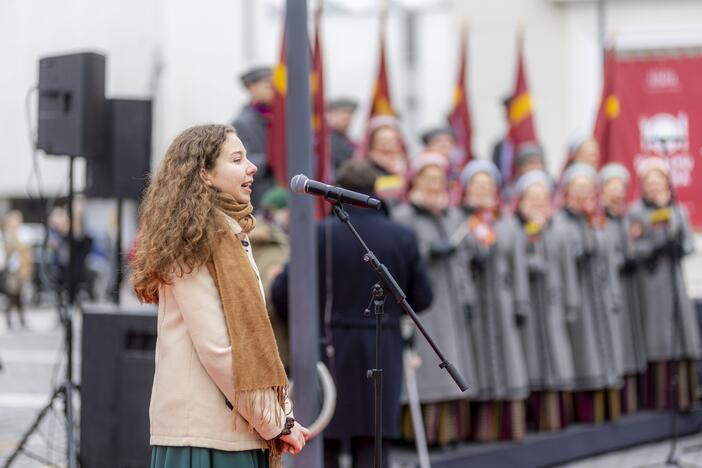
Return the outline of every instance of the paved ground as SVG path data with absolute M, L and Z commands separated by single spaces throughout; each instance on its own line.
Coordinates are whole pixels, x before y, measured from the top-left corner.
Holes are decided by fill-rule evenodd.
M 65 370 L 64 362 L 59 351 L 62 343 L 62 335 L 58 322 L 58 316 L 54 308 L 32 309 L 27 315 L 28 329 L 20 329 L 16 323 L 13 330 L 8 331 L 3 317 L 0 323 L 0 361 L 3 365 L 3 369 L 0 373 L 0 461 L 4 461 L 16 445 L 23 432 L 29 426 L 40 409 L 47 404 L 53 388 L 62 381 Z M 38 456 L 53 464 L 61 464 L 65 461 L 62 454 L 65 449 L 64 419 L 61 410 L 62 406 L 57 402 L 55 411 L 49 411 L 36 436 L 31 438 L 28 448 Z M 50 463 L 45 464 L 22 455 L 12 466 L 21 467 L 46 466 Z
M 38 411 L 46 404 L 53 388 L 62 380 L 65 370 L 65 361 L 61 356 L 62 335 L 56 311 L 51 308 L 32 309 L 28 314 L 28 329 L 22 330 L 16 327 L 8 332 L 3 316 L 0 322 L 0 360 L 5 368 L 0 373 L 0 466 L 4 463 L 23 433 L 33 420 Z M 48 462 L 41 462 L 23 455 L 11 465 L 18 468 L 48 466 L 64 466 L 65 434 L 61 405 L 57 404 L 40 427 L 39 433 L 30 440 L 29 450 Z M 666 466 L 663 462 L 667 456 L 669 446 L 665 443 L 657 443 L 565 465 L 570 468 L 603 468 L 607 467 L 626 468 L 653 467 Z M 685 467 L 702 467 L 702 434 L 684 438 L 680 443 L 679 459 Z M 74 345 L 79 350 L 79 342 Z M 76 357 L 76 369 L 79 364 Z

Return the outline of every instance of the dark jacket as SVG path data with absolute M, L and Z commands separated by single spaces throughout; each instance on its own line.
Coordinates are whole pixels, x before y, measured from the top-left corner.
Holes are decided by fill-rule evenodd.
M 335 129 L 331 129 L 329 137 L 330 141 L 331 154 L 335 169 L 338 169 L 344 161 L 351 159 L 355 150 L 356 146 L 350 138 L 345 134 Z
M 336 412 L 323 436 L 331 438 L 341 438 L 373 435 L 373 383 L 366 378 L 366 371 L 375 367 L 374 317 L 364 317 L 363 312 L 369 303 L 371 286 L 379 280 L 375 273 L 363 260 L 363 250 L 347 228 L 333 216 L 319 223 L 317 231 L 317 240 L 319 265 L 320 317 L 322 322 L 326 299 L 325 278 L 331 274 L 333 296 L 331 320 L 332 339 L 335 352 L 333 362 L 328 363 L 336 378 L 337 392 Z M 420 257 L 416 237 L 412 231 L 387 218 L 383 212 L 347 207 L 351 221 L 369 247 L 388 268 L 407 296 L 408 301 L 416 312 L 428 308 L 433 298 L 430 282 Z M 403 312 L 391 296 L 386 298 L 382 341 L 383 375 L 383 437 L 399 437 L 400 395 L 403 372 L 402 356 L 403 346 L 399 323 Z M 277 313 L 287 316 L 287 269 L 275 279 L 273 286 L 273 300 Z M 327 237 L 331 237 L 331 271 L 327 271 L 325 259 Z
M 267 147 L 268 133 L 269 129 L 263 116 L 252 105 L 248 105 L 241 109 L 240 113 L 232 123 L 247 152 L 247 158 L 257 166 L 258 170 L 252 188 L 252 203 L 255 208 L 259 208 L 261 196 L 269 189 L 275 186 L 275 181 L 272 173 L 268 165 Z

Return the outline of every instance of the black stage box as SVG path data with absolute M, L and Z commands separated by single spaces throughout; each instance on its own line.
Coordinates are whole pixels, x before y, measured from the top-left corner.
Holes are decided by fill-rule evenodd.
M 149 466 L 150 458 L 148 409 L 154 372 L 154 358 L 156 338 L 156 308 L 125 308 L 114 305 L 84 305 L 83 310 L 81 387 L 81 411 L 80 456 L 81 466 L 85 468 L 136 468 Z

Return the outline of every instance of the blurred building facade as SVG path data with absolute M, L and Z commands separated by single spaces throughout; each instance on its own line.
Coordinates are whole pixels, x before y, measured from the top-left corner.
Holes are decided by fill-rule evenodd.
M 587 0 L 496 0 L 485 2 L 454 0 L 326 0 L 323 33 L 328 97 L 349 96 L 361 102 L 352 133 L 361 135 L 377 65 L 380 4 L 389 3 L 387 56 L 394 103 L 402 115 L 412 146 L 421 130 L 442 122 L 450 108 L 458 58 L 459 28 L 467 22 L 469 29 L 469 99 L 474 128 L 474 153 L 488 157 L 495 142 L 506 130 L 501 99 L 512 91 L 515 77 L 517 32 L 522 27 L 527 71 L 533 100 L 536 130 L 545 148 L 550 171 L 559 169 L 568 141 L 574 133 L 590 132 L 599 99 L 602 66 L 601 31 L 619 47 L 634 50 L 702 46 L 702 2 L 691 0 L 610 0 L 602 2 Z M 6 72 L 0 73 L 0 199 L 25 198 L 37 191 L 33 173 L 28 122 L 35 126 L 36 95 L 28 94 L 37 81 L 39 57 L 89 50 L 107 54 L 107 97 L 154 97 L 153 161 L 156 165 L 173 135 L 189 125 L 205 122 L 230 122 L 247 99 L 237 77 L 251 65 L 272 64 L 278 57 L 284 0 L 108 0 L 97 2 L 87 0 L 39 1 L 5 0 L 0 3 L 0 62 Z M 43 190 L 51 196 L 64 194 L 67 186 L 67 161 L 39 154 Z M 603 7 L 606 21 L 602 24 L 597 10 Z M 702 264 L 693 271 L 702 274 Z M 310 11 L 317 1 L 310 1 Z

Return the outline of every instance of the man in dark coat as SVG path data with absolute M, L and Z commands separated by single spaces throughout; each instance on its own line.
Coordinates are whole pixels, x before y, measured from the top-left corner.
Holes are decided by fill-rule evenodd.
M 330 141 L 331 155 L 335 169 L 338 169 L 345 160 L 351 159 L 356 148 L 356 144 L 352 141 L 348 135 L 348 131 L 353 119 L 353 115 L 357 107 L 357 103 L 353 100 L 345 98 L 341 98 L 330 101 L 327 106 L 327 118 L 330 130 Z
M 350 439 L 354 467 L 373 467 L 374 403 L 373 383 L 366 378 L 366 371 L 375 367 L 375 317 L 364 317 L 363 312 L 370 302 L 371 287 L 379 280 L 373 270 L 362 260 L 363 250 L 347 228 L 333 215 L 317 225 L 317 242 L 318 247 L 321 320 L 330 331 L 334 354 L 328 365 L 335 375 L 337 390 L 336 413 L 324 433 L 325 443 L 325 468 L 337 468 L 342 441 Z M 408 301 L 416 312 L 429 307 L 433 298 L 430 282 L 424 265 L 421 261 L 416 237 L 411 230 L 389 219 L 385 212 L 348 206 L 346 209 L 353 224 L 369 247 L 388 268 L 407 296 Z M 382 342 L 383 389 L 383 439 L 391 439 L 399 437 L 400 395 L 403 374 L 403 341 L 400 331 L 400 322 L 403 312 L 391 296 L 386 298 Z M 337 181 L 344 188 L 369 194 L 373 193 L 376 174 L 367 161 L 351 160 L 342 166 Z M 273 299 L 276 311 L 284 317 L 287 313 L 287 282 L 288 268 L 275 279 L 273 286 Z M 328 241 L 332 258 L 326 259 Z M 326 320 L 324 309 L 329 298 L 328 313 Z M 386 454 L 383 466 L 388 466 Z M 328 275 L 332 284 L 325 283 Z
M 494 144 L 492 152 L 492 161 L 498 168 L 502 177 L 502 183 L 507 184 L 511 181 L 512 165 L 512 159 L 514 155 L 514 148 L 507 135 L 507 133 Z M 506 121 L 506 122 L 510 122 L 509 113 L 509 108 L 512 98 L 511 94 L 502 99 L 502 105 Z
M 268 140 L 272 114 L 272 106 L 274 91 L 271 79 L 272 71 L 270 67 L 258 67 L 250 70 L 241 75 L 241 82 L 248 92 L 250 99 L 232 123 L 247 152 L 247 158 L 257 166 L 258 170 L 255 182 L 252 187 L 252 203 L 255 208 L 259 207 L 261 198 L 264 193 L 275 185 L 275 180 L 268 164 L 267 152 Z

